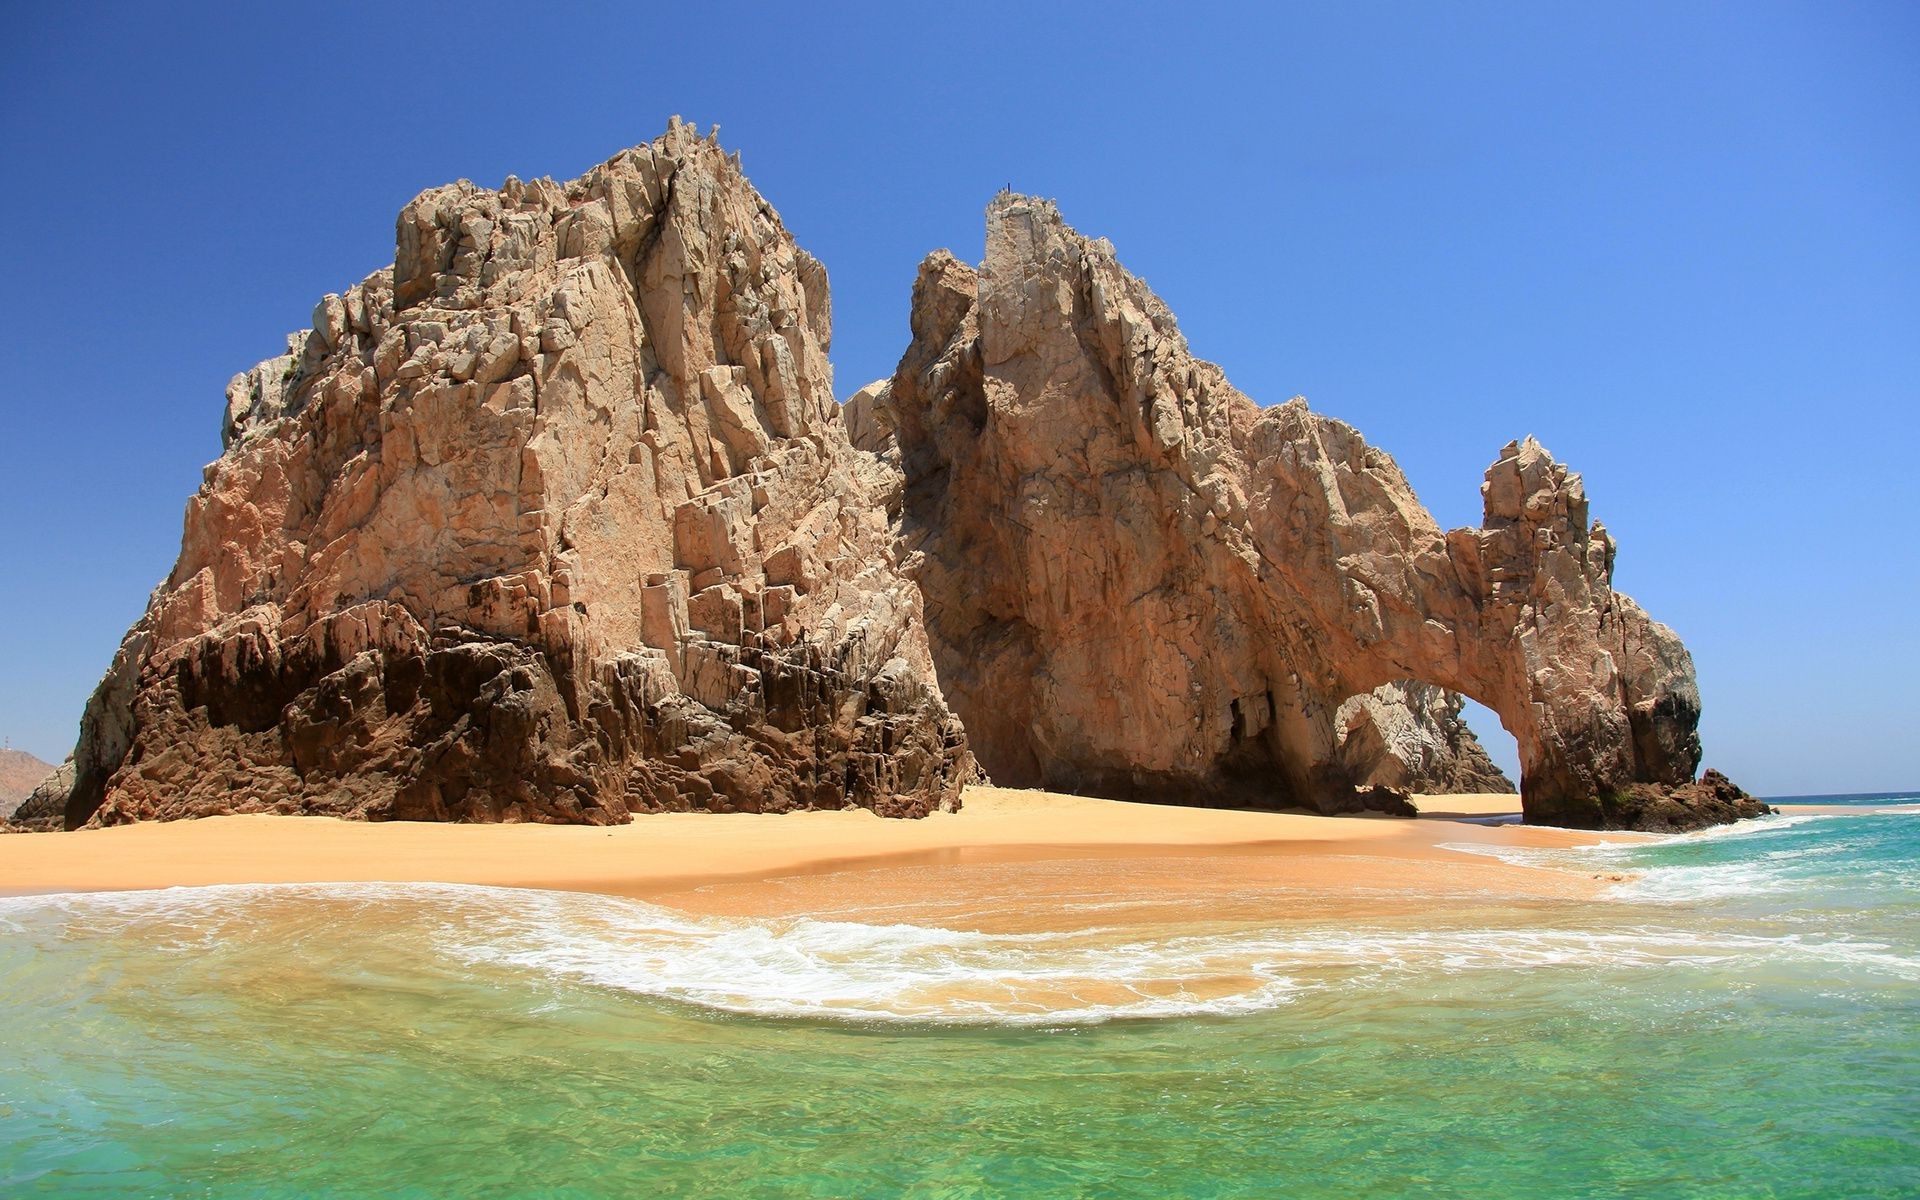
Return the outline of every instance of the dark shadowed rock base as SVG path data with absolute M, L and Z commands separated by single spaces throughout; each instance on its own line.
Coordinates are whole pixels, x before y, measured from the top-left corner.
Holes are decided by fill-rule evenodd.
M 691 701 L 640 660 L 610 663 L 591 681 L 557 678 L 547 654 L 523 644 L 443 635 L 429 642 L 363 651 L 346 662 L 286 652 L 276 640 L 259 637 L 248 654 L 231 656 L 232 642 L 204 643 L 205 654 L 177 660 L 174 674 L 143 689 L 139 737 L 99 804 L 78 790 L 66 818 L 99 824 L 249 812 L 325 814 L 367 819 L 618 823 L 633 813 L 669 811 L 766 812 L 862 806 L 890 816 L 923 816 L 965 780 L 947 777 L 964 737 L 955 721 L 935 719 L 896 678 L 860 676 L 805 645 L 775 650 L 717 645 L 707 650 L 754 674 L 755 685 L 714 709 Z
M 1708 769 L 1698 781 L 1675 786 L 1635 783 L 1604 793 L 1585 804 L 1567 804 L 1551 812 L 1528 813 L 1530 822 L 1574 828 L 1601 830 L 1634 830 L 1652 832 L 1684 832 L 1769 814 L 1775 810 L 1737 786 L 1717 770 Z

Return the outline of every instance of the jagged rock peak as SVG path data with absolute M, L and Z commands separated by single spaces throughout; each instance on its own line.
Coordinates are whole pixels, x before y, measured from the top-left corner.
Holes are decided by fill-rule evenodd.
M 826 277 L 716 141 L 676 119 L 664 135 L 567 182 L 510 180 L 498 191 L 460 182 L 421 193 L 398 216 L 394 265 L 316 306 L 312 327 L 229 387 L 223 453 L 188 506 L 181 554 L 87 708 L 66 815 L 69 825 L 265 809 L 427 819 L 620 821 L 633 811 L 864 806 L 908 816 L 955 805 L 972 759 L 934 683 L 915 587 L 896 569 L 884 495 L 895 481 L 846 442 L 826 355 L 832 326 Z
M 1508 446 L 1486 475 L 1484 526 L 1443 533 L 1418 502 L 1397 464 L 1346 424 L 1312 412 L 1301 398 L 1263 410 L 1232 387 L 1216 365 L 1194 358 L 1165 304 L 1117 262 L 1110 245 L 1076 234 L 1050 202 L 1004 193 L 987 208 L 986 260 L 976 272 L 942 251 L 923 262 L 914 291 L 913 340 L 893 377 L 862 400 L 861 418 L 893 438 L 906 485 L 901 535 L 914 550 L 940 679 L 985 767 L 1000 781 L 1209 802 L 1354 807 L 1365 755 L 1347 747 L 1356 696 L 1394 705 L 1414 724 L 1438 730 L 1464 693 L 1495 709 L 1520 745 L 1528 817 L 1581 826 L 1605 822 L 1596 797 L 1635 782 L 1670 787 L 1688 782 L 1698 764 L 1698 699 L 1691 662 L 1677 638 L 1611 587 L 1614 544 L 1598 524 L 1589 528 L 1583 485 L 1533 440 Z

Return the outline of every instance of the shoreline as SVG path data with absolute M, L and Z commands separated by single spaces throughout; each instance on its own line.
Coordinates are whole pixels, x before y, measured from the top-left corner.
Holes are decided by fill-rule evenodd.
M 751 915 L 898 910 L 967 891 L 969 878 L 1021 873 L 1085 895 L 1109 882 L 1140 897 L 1253 889 L 1294 894 L 1317 913 L 1442 896 L 1518 901 L 1592 899 L 1614 880 L 1568 868 L 1522 865 L 1449 846 L 1555 850 L 1637 837 L 1480 821 L 1517 808 L 1517 796 L 1420 797 L 1427 815 L 1415 820 L 1179 807 L 975 786 L 959 813 L 891 821 L 861 809 L 787 814 L 657 814 L 613 827 L 350 822 L 326 817 L 240 815 L 55 834 L 16 834 L 0 838 L 0 895 L 139 890 L 224 884 L 451 883 L 602 893 L 703 911 Z

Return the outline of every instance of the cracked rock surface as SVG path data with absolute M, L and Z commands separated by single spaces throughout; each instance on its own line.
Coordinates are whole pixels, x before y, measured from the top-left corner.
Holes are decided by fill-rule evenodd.
M 1679 639 L 1611 586 L 1615 544 L 1589 513 L 1582 482 L 1531 439 L 1506 446 L 1485 477 L 1483 526 L 1443 532 L 1419 503 L 1392 457 L 1298 398 L 1265 410 L 1234 389 L 1218 367 L 1193 357 L 1164 303 L 1118 264 L 1111 245 L 1076 234 L 1050 202 L 1002 193 L 988 209 L 985 261 L 977 270 L 940 251 L 923 262 L 913 295 L 911 344 L 892 378 L 866 390 L 850 423 L 866 444 L 886 448 L 904 474 L 903 538 L 915 565 L 942 685 L 996 783 L 1219 804 L 1296 804 L 1331 812 L 1362 806 L 1356 786 L 1405 786 L 1423 771 L 1477 785 L 1491 780 L 1478 744 L 1442 744 L 1463 693 L 1495 710 L 1519 744 L 1527 819 L 1586 827 L 1608 822 L 1598 797 L 1635 785 L 1670 788 L 1690 782 L 1700 759 L 1693 665 Z
M 972 767 L 962 731 L 935 686 L 915 587 L 896 568 L 883 491 L 895 481 L 849 445 L 831 387 L 827 277 L 717 144 L 678 122 L 656 142 L 621 154 L 572 183 L 510 181 L 496 192 L 462 182 L 423 193 L 399 215 L 394 265 L 316 307 L 311 328 L 229 386 L 222 455 L 187 508 L 181 554 L 87 708 L 65 818 L 68 826 L 251 811 L 330 813 L 371 818 L 620 822 L 634 812 L 862 806 L 898 816 L 954 807 Z
M 33 821 L 71 827 L 238 812 L 306 812 L 379 819 L 616 823 L 640 812 L 862 807 L 901 817 L 954 808 L 981 766 L 1000 784 L 1189 803 L 1406 811 L 1404 792 L 1507 790 L 1460 715 L 1462 695 L 1492 707 L 1519 744 L 1527 819 L 1576 826 L 1681 828 L 1750 814 L 1758 803 L 1717 775 L 1697 784 L 1699 699 L 1690 658 L 1676 636 L 1611 586 L 1615 544 L 1589 513 L 1582 482 L 1531 439 L 1509 444 L 1486 474 L 1480 527 L 1440 530 L 1389 456 L 1298 398 L 1263 410 L 1190 352 L 1167 308 L 1102 242 L 1081 237 L 1048 202 L 1005 193 L 988 208 L 986 260 L 976 269 L 941 251 L 922 264 L 911 301 L 911 341 L 893 376 L 835 403 L 827 279 L 716 141 L 675 120 L 664 135 L 569 182 L 458 183 L 421 194 L 398 217 L 394 264 L 315 307 L 311 327 L 228 387 L 221 454 L 188 506 L 180 555 L 87 705 L 74 758 L 22 808 Z

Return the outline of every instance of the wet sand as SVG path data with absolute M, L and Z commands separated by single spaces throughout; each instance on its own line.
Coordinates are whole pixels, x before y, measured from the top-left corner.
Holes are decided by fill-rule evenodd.
M 882 819 L 864 811 L 764 815 L 672 814 L 643 817 L 619 827 L 351 822 L 319 817 L 235 816 L 77 832 L 0 836 L 0 893 L 140 889 L 225 883 L 449 882 L 598 892 L 649 899 L 696 911 L 748 914 L 829 913 L 913 920 L 973 912 L 977 924 L 1017 924 L 1029 914 L 1085 903 L 1117 911 L 1178 895 L 1291 897 L 1314 915 L 1415 899 L 1575 900 L 1596 894 L 1611 881 L 1578 871 L 1522 866 L 1448 846 L 1560 848 L 1593 843 L 1601 834 L 1445 819 L 1333 818 L 1303 814 L 1184 808 L 982 787 L 969 789 L 962 812 L 912 821 Z M 1514 797 L 1437 797 L 1422 805 L 1434 812 L 1496 813 Z

